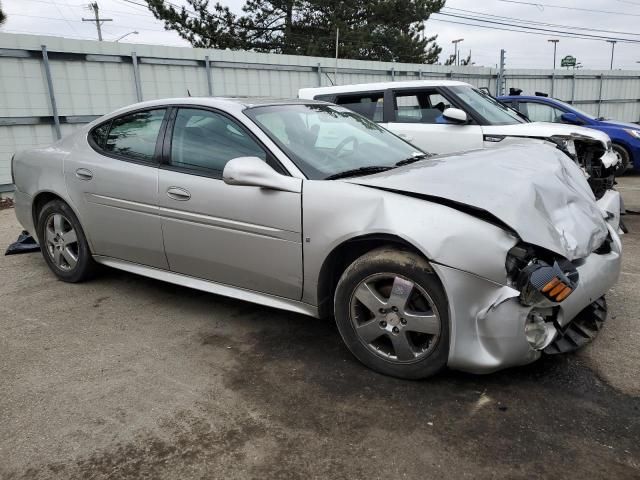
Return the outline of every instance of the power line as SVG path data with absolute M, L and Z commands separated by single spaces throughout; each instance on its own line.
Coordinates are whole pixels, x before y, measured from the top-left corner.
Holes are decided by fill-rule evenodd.
M 549 34 L 534 31 L 518 30 L 487 25 L 482 25 L 453 20 L 441 19 L 432 17 L 430 20 L 439 22 L 470 26 L 480 28 L 520 33 L 544 36 L 549 36 Z M 573 34 L 570 32 L 566 32 L 570 34 L 555 33 L 555 36 L 566 38 L 589 40 L 596 40 L 601 41 L 601 39 L 588 38 L 582 37 L 578 34 Z M 623 43 L 631 43 L 635 44 L 640 42 L 639 40 L 624 39 L 619 41 Z M 607 36 L 602 38 L 608 38 Z
M 521 25 L 513 25 L 509 23 L 506 23 L 495 20 L 490 20 L 482 18 L 448 13 L 437 13 L 437 15 L 452 17 L 459 19 L 468 20 L 494 25 L 511 26 L 521 29 L 535 31 L 557 34 L 564 34 L 572 36 L 576 38 L 600 40 L 615 40 L 630 43 L 640 43 L 640 40 L 629 39 L 625 38 L 587 34 L 589 33 L 570 32 L 544 28 Z
M 492 18 L 511 21 L 521 23 L 544 26 L 572 29 L 605 33 L 609 33 L 625 35 L 640 36 L 640 33 L 617 31 L 599 29 L 584 27 L 569 25 L 564 25 L 528 20 L 523 20 L 512 17 L 501 16 L 499 15 L 488 14 L 481 12 L 450 7 L 444 7 L 448 10 L 453 10 L 459 12 L 467 13 Z
M 505 3 L 519 4 L 538 7 L 544 7 L 571 10 L 588 12 L 593 13 L 604 13 L 617 15 L 632 16 L 640 16 L 640 14 L 633 14 L 624 12 L 620 12 L 604 10 L 593 9 L 576 7 L 572 7 L 557 5 L 541 3 L 538 2 L 536 3 L 519 0 L 497 0 L 497 1 Z

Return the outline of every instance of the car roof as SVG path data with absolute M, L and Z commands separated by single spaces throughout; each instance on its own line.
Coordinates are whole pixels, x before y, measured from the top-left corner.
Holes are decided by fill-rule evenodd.
M 239 111 L 254 107 L 261 106 L 288 105 L 313 104 L 326 104 L 326 102 L 312 100 L 290 99 L 278 99 L 262 97 L 177 97 L 175 98 L 168 98 L 151 100 L 137 103 L 121 108 L 109 114 L 109 117 L 119 115 L 131 111 L 147 108 L 168 106 L 175 105 L 183 105 L 206 106 L 220 109 L 226 111 Z
M 406 81 L 384 82 L 344 85 L 324 87 L 304 88 L 299 91 L 299 98 L 305 98 L 305 96 L 329 94 L 384 90 L 391 88 L 409 88 L 432 87 L 470 86 L 472 85 L 464 82 L 449 80 L 414 80 L 412 81 Z
M 517 99 L 524 100 L 535 100 L 553 102 L 557 100 L 553 99 L 555 98 L 530 95 L 507 95 L 503 96 L 499 96 L 496 98 L 500 99 L 519 100 Z

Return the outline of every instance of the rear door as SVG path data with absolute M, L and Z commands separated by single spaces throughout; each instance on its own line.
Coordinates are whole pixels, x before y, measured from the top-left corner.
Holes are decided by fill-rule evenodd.
M 159 174 L 159 202 L 165 250 L 170 269 L 175 272 L 234 286 L 293 299 L 300 299 L 302 288 L 301 193 L 284 192 L 248 186 L 227 185 L 222 179 L 223 168 L 230 159 L 246 156 L 258 157 L 278 168 L 270 154 L 246 128 L 224 112 L 184 106 L 175 108 L 165 138 L 162 164 Z
M 66 158 L 64 165 L 66 183 L 70 197 L 79 214 L 81 223 L 91 242 L 94 254 L 101 255 L 159 268 L 167 268 L 162 241 L 162 235 L 157 203 L 159 139 L 166 124 L 166 108 L 155 108 L 138 111 L 120 116 L 94 128 L 74 153 Z
M 383 126 L 427 152 L 437 154 L 442 154 L 474 149 L 483 148 L 483 135 L 481 127 L 475 123 L 469 115 L 470 123 L 465 125 L 449 123 L 442 115 L 446 108 L 455 107 L 445 96 L 435 88 L 422 88 L 405 90 L 390 90 L 385 97 L 388 113 L 385 117 Z

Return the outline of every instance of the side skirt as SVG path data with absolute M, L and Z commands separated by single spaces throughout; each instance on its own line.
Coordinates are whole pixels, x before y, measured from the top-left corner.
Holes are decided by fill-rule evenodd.
M 197 278 L 182 274 L 167 271 L 109 257 L 96 255 L 93 259 L 100 264 L 147 277 L 194 289 L 258 304 L 315 317 L 319 317 L 317 307 L 309 304 L 285 298 L 248 290 L 228 285 Z

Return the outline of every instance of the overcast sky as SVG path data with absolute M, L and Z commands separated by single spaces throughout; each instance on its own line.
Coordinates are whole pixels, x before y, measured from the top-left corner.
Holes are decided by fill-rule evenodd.
M 546 40 L 558 37 L 558 60 L 568 54 L 574 55 L 587 69 L 609 69 L 611 45 L 603 40 L 584 40 L 560 37 L 552 33 L 537 35 L 510 32 L 442 22 L 437 19 L 471 23 L 467 20 L 435 15 L 427 24 L 428 35 L 437 34 L 439 43 L 444 49 L 441 59 L 453 51 L 452 39 L 464 38 L 461 47 L 464 56 L 471 50 L 475 64 L 496 67 L 501 47 L 507 50 L 507 68 L 550 68 L 553 62 L 553 46 Z M 634 35 L 627 35 L 588 31 L 592 35 L 640 39 L 640 31 L 636 28 L 640 20 L 640 0 L 519 0 L 525 3 L 501 0 L 447 0 L 446 7 L 531 21 L 629 33 L 638 32 Z M 97 39 L 95 24 L 81 21 L 93 14 L 86 8 L 87 0 L 0 0 L 9 18 L 0 31 L 64 36 L 72 38 Z M 174 32 L 164 30 L 162 22 L 156 20 L 145 8 L 132 3 L 143 3 L 142 0 L 98 0 L 102 15 L 114 20 L 103 25 L 104 40 L 113 40 L 130 31 L 137 30 L 140 34 L 128 36 L 123 42 L 189 46 Z M 632 44 L 618 42 L 615 47 L 614 68 L 640 70 L 640 43 Z M 244 0 L 229 0 L 220 2 L 239 12 Z M 620 14 L 553 8 L 552 6 L 571 7 L 616 12 Z M 464 12 L 449 10 L 449 13 L 468 15 Z M 558 29 L 554 27 L 536 25 L 537 28 Z M 184 4 L 185 0 L 171 0 L 177 4 Z M 506 24 L 510 21 L 493 19 Z

